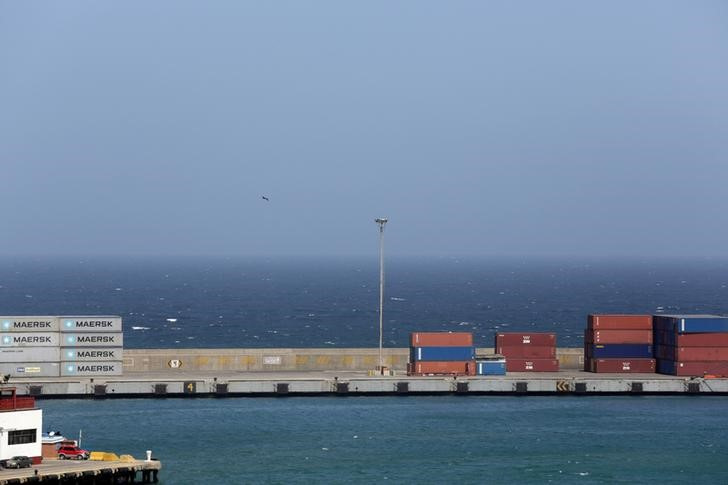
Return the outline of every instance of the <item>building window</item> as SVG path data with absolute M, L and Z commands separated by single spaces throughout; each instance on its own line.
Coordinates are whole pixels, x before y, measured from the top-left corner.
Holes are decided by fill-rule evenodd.
M 8 445 L 16 445 L 32 443 L 36 443 L 37 429 L 27 429 L 25 430 L 17 430 L 8 432 Z

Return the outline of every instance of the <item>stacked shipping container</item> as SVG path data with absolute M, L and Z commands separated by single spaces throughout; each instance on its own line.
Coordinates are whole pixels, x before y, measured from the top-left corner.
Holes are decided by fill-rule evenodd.
M 408 375 L 475 375 L 476 370 L 475 357 L 475 349 L 472 334 L 467 332 L 416 332 L 411 334 L 410 347 L 410 361 L 408 365 Z
M 652 328 L 653 324 L 651 315 L 589 315 L 585 332 L 584 363 L 584 370 L 589 372 L 602 373 L 654 373 L 656 368 L 656 362 L 653 357 L 653 337 Z
M 0 318 L 0 374 L 16 377 L 58 377 L 60 373 L 60 338 L 58 317 L 49 316 L 10 316 Z
M 556 335 L 552 333 L 497 333 L 495 339 L 495 352 L 504 356 L 507 372 L 555 372 L 559 370 L 559 363 L 556 357 Z
M 122 321 L 121 317 L 59 317 L 61 333 L 61 376 L 122 375 L 122 356 L 123 344 Z
M 46 316 L 10 316 L 0 318 L 0 373 L 16 377 L 37 377 L 122 375 L 123 341 L 121 317 L 68 317 Z
M 654 320 L 654 332 L 655 352 L 657 359 L 657 369 L 659 373 L 681 376 L 700 376 L 711 375 L 719 377 L 728 377 L 728 318 L 710 315 L 655 315 Z

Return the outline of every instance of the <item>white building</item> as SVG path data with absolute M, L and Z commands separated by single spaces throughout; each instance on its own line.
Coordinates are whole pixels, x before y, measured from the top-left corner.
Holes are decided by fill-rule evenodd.
M 15 388 L 1 388 L 0 393 L 0 461 L 16 456 L 21 455 L 32 457 L 35 463 L 40 463 L 42 454 L 42 409 L 35 409 L 34 397 L 16 396 Z

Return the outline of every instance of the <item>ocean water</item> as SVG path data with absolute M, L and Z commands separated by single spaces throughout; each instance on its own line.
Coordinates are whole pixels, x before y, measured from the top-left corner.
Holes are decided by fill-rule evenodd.
M 223 347 L 376 347 L 378 343 L 378 258 L 324 258 L 226 259 L 220 258 L 0 259 L 0 313 L 5 315 L 78 314 L 117 314 L 124 317 L 126 348 Z M 496 331 L 557 331 L 559 346 L 582 347 L 586 314 L 594 312 L 669 312 L 727 313 L 728 305 L 728 262 L 707 260 L 679 261 L 639 260 L 497 259 L 459 258 L 393 258 L 386 262 L 384 346 L 405 347 L 410 331 L 447 330 L 473 331 L 478 345 L 491 345 Z
M 399 397 L 223 398 L 108 400 L 41 400 L 45 429 L 60 429 L 72 437 L 82 428 L 85 447 L 143 457 L 148 448 L 163 462 L 162 484 L 307 483 L 728 483 L 728 420 L 724 419 L 728 397 L 493 397 L 471 396 Z M 85 259 L 0 259 L 0 314 L 118 314 L 124 317 L 125 347 L 375 347 L 378 342 L 378 260 L 372 259 Z M 385 346 L 406 346 L 409 332 L 417 330 L 472 330 L 479 345 L 488 346 L 498 330 L 556 331 L 560 346 L 581 346 L 586 314 L 593 312 L 728 312 L 728 263 L 719 261 L 616 261 L 439 259 L 388 259 L 385 312 Z
M 662 483 L 728 484 L 728 421 L 724 418 L 728 397 L 516 397 L 444 396 L 440 397 L 360 397 L 173 399 L 160 400 L 42 401 L 46 426 L 72 436 L 83 430 L 83 446 L 88 449 L 128 453 L 141 458 L 148 448 L 164 464 L 160 476 L 162 484 L 315 483 L 413 483 L 432 484 L 455 483 Z

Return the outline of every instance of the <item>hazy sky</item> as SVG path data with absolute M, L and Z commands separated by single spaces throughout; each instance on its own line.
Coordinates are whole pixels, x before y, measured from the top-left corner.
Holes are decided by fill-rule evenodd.
M 385 238 L 388 254 L 725 255 L 728 233 L 728 1 L 530 1 L 234 1 L 0 2 L 0 254 L 376 254 L 379 239 L 374 217 L 389 217 Z

